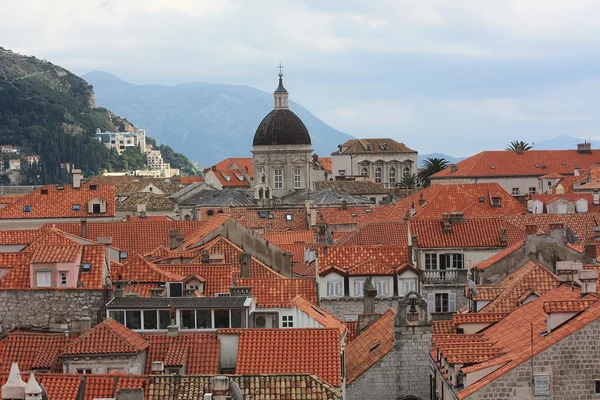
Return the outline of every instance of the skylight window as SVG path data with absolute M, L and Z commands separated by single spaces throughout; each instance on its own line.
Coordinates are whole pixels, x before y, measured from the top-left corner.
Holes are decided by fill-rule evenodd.
M 61 191 L 64 190 L 64 186 L 62 185 L 60 185 L 56 187 L 57 191 Z
M 91 268 L 91 263 L 85 263 L 81 265 L 81 268 L 82 272 L 90 272 Z
M 24 206 L 23 207 L 23 212 L 31 212 L 32 210 L 32 206 L 30 205 L 26 205 Z
M 81 209 L 81 205 L 79 204 L 73 204 L 72 207 L 72 211 L 80 211 Z
M 262 219 L 268 218 L 267 217 L 267 213 L 263 211 L 258 211 L 258 217 Z
M 291 214 L 286 214 L 285 216 L 285 220 L 290 222 L 293 221 L 293 215 Z

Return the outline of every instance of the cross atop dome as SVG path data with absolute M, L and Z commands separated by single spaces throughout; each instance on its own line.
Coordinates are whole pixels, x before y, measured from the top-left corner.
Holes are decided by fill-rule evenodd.
M 279 64 L 277 67 L 279 70 L 279 74 L 277 75 L 281 78 L 283 76 L 282 69 L 283 71 L 283 66 L 280 61 Z
M 288 100 L 288 93 L 283 84 L 283 66 L 280 62 L 277 67 L 279 70 L 278 77 L 279 75 L 279 83 L 274 93 L 274 109 L 289 109 Z

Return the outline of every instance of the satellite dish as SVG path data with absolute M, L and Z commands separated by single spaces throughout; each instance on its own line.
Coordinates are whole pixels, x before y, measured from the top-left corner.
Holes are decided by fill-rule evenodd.
M 476 285 L 474 281 L 468 278 L 467 283 L 470 295 L 473 297 L 477 296 L 478 292 Z
M 579 241 L 581 239 L 577 236 L 576 236 L 572 229 L 569 226 L 566 230 L 567 241 L 571 244 L 573 244 Z
M 243 396 L 239 387 L 235 381 L 231 380 L 230 381 L 229 388 L 230 390 L 231 400 L 243 400 Z

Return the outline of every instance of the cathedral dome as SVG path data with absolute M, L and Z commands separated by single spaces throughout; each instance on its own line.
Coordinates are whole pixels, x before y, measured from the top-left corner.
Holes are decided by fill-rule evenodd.
M 299 117 L 289 109 L 274 109 L 262 120 L 257 129 L 253 141 L 253 146 L 270 145 L 311 145 L 311 140 L 308 131 Z
M 274 110 L 269 113 L 262 121 L 257 128 L 253 141 L 253 146 L 292 145 L 311 145 L 311 140 L 308 131 L 299 117 L 289 109 L 288 102 L 288 93 L 283 85 L 282 74 L 280 69 L 279 78 L 279 84 L 274 93 Z

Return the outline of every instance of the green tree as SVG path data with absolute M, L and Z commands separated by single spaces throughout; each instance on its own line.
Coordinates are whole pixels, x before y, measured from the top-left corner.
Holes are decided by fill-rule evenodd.
M 412 189 L 418 186 L 419 186 L 419 180 L 418 175 L 414 174 L 408 174 L 404 176 L 403 176 L 400 182 L 399 181 L 400 187 L 401 187 L 409 189 Z
M 428 187 L 431 183 L 431 176 L 438 172 L 442 171 L 448 167 L 449 163 L 445 158 L 433 158 L 429 157 L 423 161 L 422 165 L 422 169 L 418 172 L 418 179 L 422 187 Z
M 533 144 L 530 144 L 524 141 L 521 141 L 515 140 L 510 142 L 506 149 L 508 151 L 517 151 L 518 148 L 522 148 L 522 150 L 529 150 L 533 148 Z

